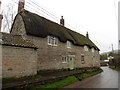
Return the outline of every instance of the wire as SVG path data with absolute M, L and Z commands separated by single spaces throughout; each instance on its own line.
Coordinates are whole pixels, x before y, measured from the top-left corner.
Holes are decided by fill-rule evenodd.
M 28 1 L 30 1 L 37 6 L 46 12 L 53 16 L 57 19 L 60 19 L 54 15 L 40 6 L 32 1 L 30 0 Z
M 28 5 L 26 5 L 27 6 L 27 9 L 31 9 L 32 10 L 33 8 L 36 8 L 34 9 L 40 15 L 40 14 L 44 16 L 46 16 L 47 15 L 49 17 L 53 19 L 58 23 L 59 20 L 59 18 L 52 14 L 53 14 L 46 10 L 34 2 L 30 0 L 29 0 L 30 2 L 27 2 Z M 68 26 L 69 28 L 73 28 L 73 29 L 78 30 L 79 30 L 67 23 L 65 23 L 67 27 Z M 74 24 L 83 27 L 84 29 L 87 29 L 87 31 L 91 29 L 88 28 L 80 24 L 76 24 L 75 22 Z M 32 6 L 33 8 L 29 7 Z M 71 21 L 70 19 L 67 20 Z M 38 11 L 40 11 L 39 13 Z M 40 13 L 41 11 L 42 13 Z M 72 21 L 72 23 L 74 22 Z M 44 14 L 41 14 L 44 13 Z M 15 3 L 17 3 L 15 2 Z M 29 5 L 31 5 L 29 6 Z M 37 11 L 37 10 L 39 10 Z M 44 14 L 46 14 L 44 15 Z M 66 18 L 66 17 L 65 17 Z
M 60 19 L 55 16 L 55 15 L 52 14 L 47 11 L 48 11 L 42 8 L 43 10 L 40 9 L 41 7 L 33 2 L 34 4 L 37 5 L 38 7 L 40 7 L 40 8 L 37 8 L 39 10 L 56 20 L 56 21 L 59 21 L 58 19 Z M 74 28 L 76 30 L 75 28 L 67 23 L 66 23 L 67 26 Z M 31 3 L 27 2 L 28 4 L 31 5 L 32 7 L 36 8 L 35 6 L 32 5 Z M 50 16 L 50 15 L 52 15 L 52 16 Z M 48 12 L 46 13 L 46 12 Z M 49 15 L 49 14 L 51 14 Z M 44 11 L 43 10 L 44 10 Z M 46 12 L 45 11 L 46 11 Z
M 32 5 L 31 3 L 27 2 L 29 5 L 35 8 L 40 11 L 39 14 L 41 12 L 55 20 L 58 21 L 57 19 L 52 16 L 50 16 L 50 15 L 39 8 Z
M 40 13 L 36 10 L 32 8 L 32 9 L 27 5 L 26 4 L 26 9 L 29 10 L 29 9 L 34 10 L 34 11 L 42 16 L 45 16 L 41 13 Z

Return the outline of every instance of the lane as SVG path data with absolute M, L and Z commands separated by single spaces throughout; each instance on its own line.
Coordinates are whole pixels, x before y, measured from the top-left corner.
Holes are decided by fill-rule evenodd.
M 63 88 L 118 88 L 118 71 L 113 70 L 107 67 L 100 67 L 104 70 L 103 71 L 102 73 L 88 78 L 81 81 L 79 81 L 65 87 Z

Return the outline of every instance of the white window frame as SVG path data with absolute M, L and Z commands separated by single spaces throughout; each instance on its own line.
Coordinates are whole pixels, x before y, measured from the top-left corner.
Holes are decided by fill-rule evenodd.
M 88 51 L 88 49 L 89 51 L 88 46 L 85 45 L 84 47 L 84 51 Z
M 67 63 L 67 56 L 62 56 L 62 63 Z
M 0 39 L 0 43 L 2 43 L 2 39 Z
M 48 45 L 57 46 L 58 44 L 58 39 L 56 37 L 52 36 L 48 36 Z
M 93 48 L 90 50 L 93 52 L 95 52 L 95 49 Z
M 85 62 L 85 58 L 84 54 L 81 54 L 80 59 L 81 59 L 81 63 L 84 64 Z
M 67 48 L 71 48 L 72 47 L 72 43 L 69 41 L 67 41 Z

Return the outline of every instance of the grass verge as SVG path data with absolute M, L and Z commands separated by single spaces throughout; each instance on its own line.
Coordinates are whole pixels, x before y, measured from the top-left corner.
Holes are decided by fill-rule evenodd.
M 65 86 L 69 85 L 79 80 L 74 76 L 71 76 L 67 78 L 66 79 L 55 82 L 50 84 L 38 86 L 33 88 L 32 90 L 35 89 L 41 89 L 39 88 L 45 89 L 50 88 L 48 89 L 52 88 L 50 89 L 57 88 L 61 88 Z M 103 70 L 99 70 L 99 71 L 87 73 L 82 74 L 77 77 L 82 80 L 91 76 L 101 73 Z
M 114 66 L 110 66 L 108 67 L 114 70 L 119 71 L 120 71 L 120 68 L 116 67 L 116 69 Z

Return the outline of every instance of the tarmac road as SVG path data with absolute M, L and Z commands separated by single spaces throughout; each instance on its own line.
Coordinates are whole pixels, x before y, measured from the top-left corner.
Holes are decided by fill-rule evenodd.
M 107 67 L 101 67 L 103 70 L 103 72 L 99 74 L 88 78 L 81 81 L 79 81 L 65 87 L 63 88 L 118 88 L 118 73 L 120 72 L 111 69 Z M 119 83 L 120 85 L 120 82 Z

